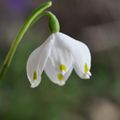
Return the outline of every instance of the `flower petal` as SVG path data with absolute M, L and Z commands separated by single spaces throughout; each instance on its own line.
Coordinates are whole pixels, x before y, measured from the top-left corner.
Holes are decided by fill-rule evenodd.
M 91 57 L 90 52 L 88 48 L 85 44 L 70 37 L 62 33 L 56 33 L 55 36 L 56 36 L 55 39 L 59 39 L 57 40 L 61 41 L 61 44 L 65 45 L 63 46 L 69 49 L 73 57 L 74 61 L 74 68 L 76 72 L 78 75 L 79 76 L 84 79 L 86 79 L 90 78 L 91 74 L 89 71 L 90 71 L 91 63 Z
M 76 48 L 74 49 L 73 50 L 74 62 L 75 60 L 74 65 L 74 67 L 75 71 L 78 75 L 79 76 L 83 79 L 89 79 L 91 75 L 90 71 L 91 63 L 91 57 L 90 52 L 88 48 L 84 43 L 80 42 L 76 42 Z
M 72 65 L 64 75 L 56 69 L 52 63 L 52 62 L 49 57 L 48 60 L 46 64 L 45 71 L 47 75 L 53 83 L 57 84 L 61 86 L 65 85 L 65 84 L 71 73 L 73 69 L 73 67 Z
M 61 42 L 63 41 L 59 41 L 56 37 L 56 35 L 55 36 L 54 35 L 55 41 L 50 54 L 49 57 L 49 58 L 51 62 L 51 63 L 56 70 L 57 71 L 63 74 L 65 74 L 73 64 L 73 58 L 72 54 L 71 54 L 69 49 L 65 46 L 64 47 L 64 43 Z
M 41 81 L 41 75 L 45 66 L 47 59 L 51 51 L 52 45 L 53 47 L 54 39 L 53 35 L 51 35 L 43 44 L 32 52 L 28 59 L 27 64 L 27 69 L 26 67 L 27 71 L 27 75 L 29 80 L 31 84 L 31 87 L 37 87 Z

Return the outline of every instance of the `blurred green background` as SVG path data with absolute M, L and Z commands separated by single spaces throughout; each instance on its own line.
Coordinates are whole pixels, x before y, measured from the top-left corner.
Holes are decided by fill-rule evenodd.
M 50 9 L 58 18 L 60 22 L 61 26 L 61 31 L 73 37 L 86 43 L 89 47 L 91 51 L 92 57 L 92 76 L 90 80 L 82 80 L 73 72 L 65 86 L 60 87 L 52 83 L 44 72 L 42 76 L 42 81 L 38 88 L 32 89 L 30 88 L 30 84 L 27 78 L 26 73 L 26 62 L 31 52 L 42 43 L 47 38 L 50 33 L 48 26 L 48 20 L 46 17 L 42 19 L 29 30 L 24 37 L 18 48 L 11 65 L 6 76 L 4 80 L 0 81 L 0 120 L 120 120 L 120 6 L 120 0 L 73 0 L 69 1 L 61 0 L 53 0 L 53 5 Z M 24 20 L 30 15 L 32 11 L 42 3 L 46 0 L 5 0 L 0 2 L 0 66 L 1 66 L 12 42 L 18 32 L 23 24 Z

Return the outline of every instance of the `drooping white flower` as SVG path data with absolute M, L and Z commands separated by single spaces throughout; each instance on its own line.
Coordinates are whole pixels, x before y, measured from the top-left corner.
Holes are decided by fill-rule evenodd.
M 91 65 L 91 57 L 90 52 L 88 48 L 85 44 L 70 37 L 62 33 L 58 32 L 51 34 L 45 42 L 39 47 L 37 49 L 33 51 L 29 57 L 27 64 L 27 75 L 32 87 L 36 87 L 40 84 L 41 80 L 41 75 L 44 69 L 45 72 L 52 82 L 61 86 L 65 84 L 71 73 L 73 69 L 73 67 L 78 76 L 82 78 L 83 79 L 89 79 L 91 75 L 90 71 Z

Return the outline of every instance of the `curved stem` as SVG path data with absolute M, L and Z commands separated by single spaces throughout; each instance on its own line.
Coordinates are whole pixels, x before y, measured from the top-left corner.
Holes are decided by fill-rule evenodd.
M 57 18 L 54 14 L 49 11 L 45 11 L 46 16 L 50 17 L 49 18 L 49 26 L 52 33 L 57 32 L 61 31 L 60 30 L 60 26 L 59 22 Z
M 33 25 L 34 22 L 36 22 L 38 20 L 38 17 L 40 18 L 41 17 L 45 15 L 49 16 L 51 20 L 54 21 L 54 19 L 55 19 L 55 21 L 57 21 L 57 22 L 55 23 L 56 24 L 56 26 L 59 26 L 59 22 L 55 19 L 55 16 L 52 13 L 49 12 L 44 12 L 44 10 L 45 10 L 52 5 L 52 2 L 51 1 L 47 2 L 40 6 L 38 9 L 36 9 L 26 21 L 17 36 L 16 39 L 13 41 L 13 43 L 12 43 L 11 47 L 5 59 L 5 61 L 4 61 L 3 65 L 0 71 L 0 79 L 2 79 L 5 74 L 10 64 L 18 46 L 25 33 L 27 32 L 27 30 L 31 27 L 31 25 Z M 59 27 L 54 27 L 54 28 L 51 28 L 55 30 L 52 30 L 52 32 L 54 31 L 54 32 L 56 31 L 57 32 L 59 31 Z M 58 22 L 58 25 L 56 23 Z M 52 24 L 52 22 L 51 23 Z M 54 22 L 53 22 L 54 23 Z
M 49 26 L 50 30 L 52 33 L 57 32 L 61 31 L 60 30 L 60 26 L 59 22 L 57 18 L 52 12 L 48 11 L 44 11 L 43 13 L 36 18 L 33 22 L 30 27 L 37 22 L 40 18 L 44 16 L 48 16 L 49 18 Z

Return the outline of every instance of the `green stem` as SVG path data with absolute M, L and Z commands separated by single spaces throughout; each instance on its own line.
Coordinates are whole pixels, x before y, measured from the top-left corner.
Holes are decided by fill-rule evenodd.
M 45 15 L 49 17 L 49 26 L 52 33 L 59 32 L 60 30 L 60 26 L 59 22 L 57 18 L 54 14 L 49 11 L 45 11 Z
M 0 71 L 0 79 L 2 79 L 6 72 L 12 60 L 18 46 L 20 42 L 24 35 L 27 31 L 37 20 L 43 16 L 45 16 L 45 15 L 49 17 L 50 18 L 49 23 L 51 32 L 58 32 L 60 28 L 59 25 L 59 23 L 55 15 L 54 15 L 50 12 L 46 11 L 45 13 L 44 11 L 53 4 L 52 3 L 50 0 L 49 2 L 47 2 L 42 5 L 32 13 L 32 14 L 26 21 L 18 34 L 16 38 L 13 42 L 9 51 L 6 57 L 2 67 Z
M 48 16 L 49 18 L 49 25 L 50 31 L 53 33 L 61 31 L 60 30 L 60 26 L 59 22 L 57 18 L 52 12 L 48 11 L 44 11 L 43 13 L 36 18 L 33 22 L 30 27 L 37 22 L 40 18 L 44 16 Z

